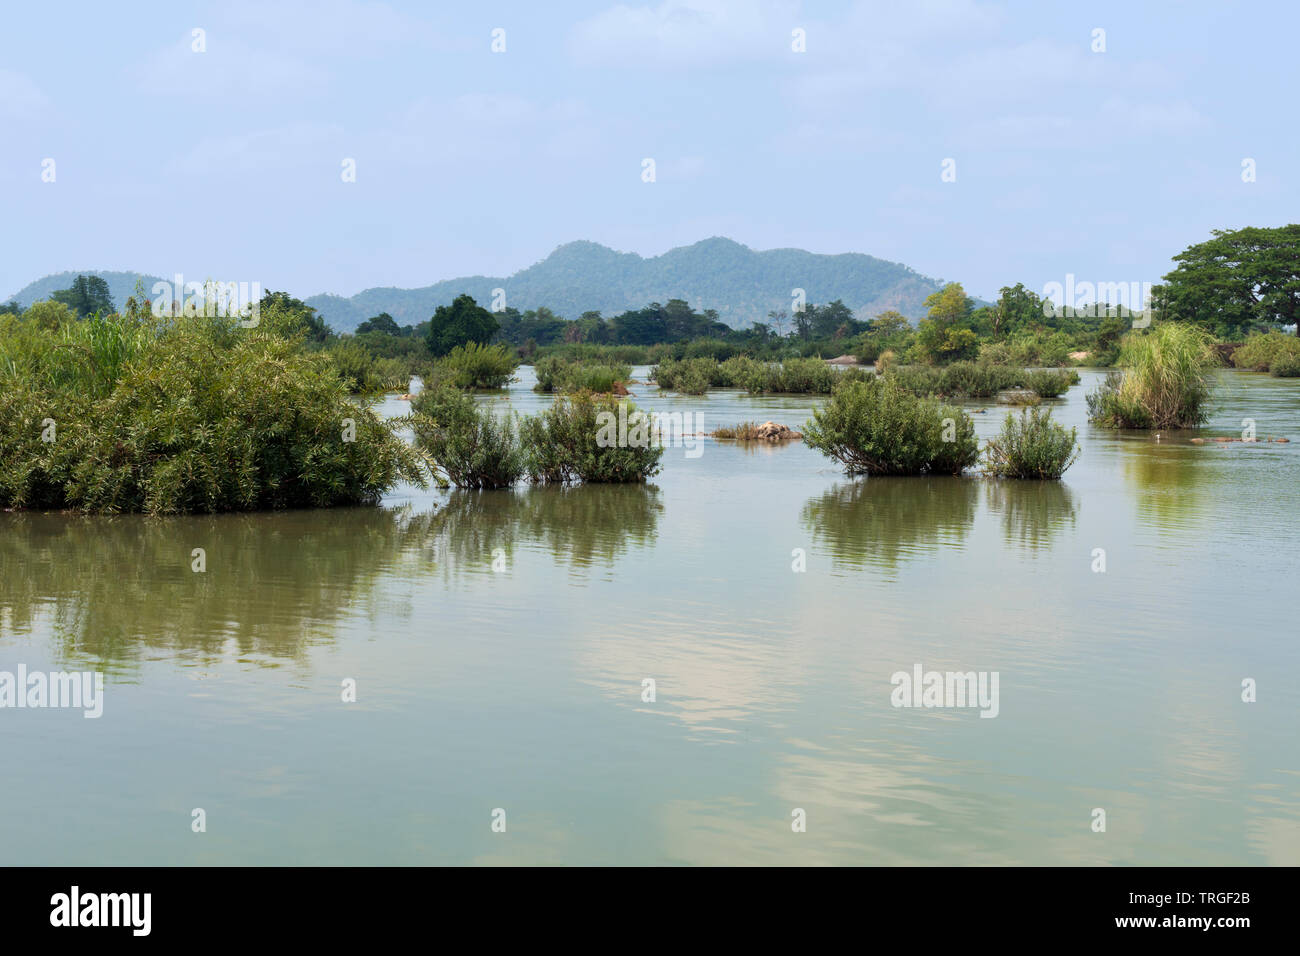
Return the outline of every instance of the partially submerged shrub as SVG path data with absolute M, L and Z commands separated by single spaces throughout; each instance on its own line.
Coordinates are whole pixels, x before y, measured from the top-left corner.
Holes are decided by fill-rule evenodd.
M 395 426 L 348 399 L 346 387 L 324 355 L 304 352 L 298 342 L 258 331 L 238 330 L 225 320 L 181 317 L 114 331 L 90 328 L 74 333 L 133 341 L 114 372 L 105 373 L 118 346 L 89 349 L 95 373 L 54 374 L 60 360 L 81 369 L 89 354 L 78 348 L 51 353 L 21 372 L 16 361 L 0 369 L 0 416 L 20 425 L 0 433 L 0 503 L 12 507 L 68 507 L 93 512 L 207 512 L 372 503 L 400 479 L 423 485 L 419 456 L 395 434 Z
M 737 356 L 720 363 L 710 358 L 699 358 L 663 361 L 654 371 L 653 376 L 661 389 L 690 394 L 702 394 L 709 388 L 727 387 L 744 389 L 752 394 L 829 394 L 836 382 L 870 378 L 871 372 L 858 368 L 848 368 L 842 371 L 815 357 L 795 357 L 779 363 L 761 362 L 751 358 Z
M 329 345 L 323 352 L 352 394 L 370 394 L 389 391 L 406 392 L 410 387 L 411 372 L 409 363 L 400 359 L 380 357 L 363 345 L 352 339 L 343 339 Z
M 522 478 L 526 469 L 526 457 L 521 445 L 513 416 L 498 417 L 490 408 L 477 403 L 471 395 L 457 389 L 444 386 L 423 391 L 412 401 L 412 409 L 416 416 L 416 439 L 435 466 L 435 472 L 459 488 L 497 488 L 510 486 Z
M 1300 377 L 1300 355 L 1282 355 L 1273 359 L 1269 369 L 1272 376 L 1285 378 Z
M 1073 370 L 1050 370 L 1040 369 L 1025 372 L 1021 383 L 1022 387 L 1032 391 L 1042 398 L 1055 398 L 1065 393 L 1071 385 L 1079 383 L 1080 379 L 1078 373 Z
M 842 462 L 849 474 L 862 473 L 877 475 L 957 474 L 977 461 L 979 452 L 972 419 L 959 409 L 913 395 L 887 378 L 846 382 L 835 387 L 828 404 L 816 409 L 804 430 L 806 442 L 824 454 Z
M 1087 397 L 1090 417 L 1096 424 L 1118 428 L 1194 428 L 1206 421 L 1211 390 L 1209 367 L 1213 362 L 1210 339 L 1204 331 L 1184 323 L 1165 323 L 1146 333 L 1130 333 L 1121 344 L 1119 361 L 1122 371 L 1109 373 L 1101 386 Z
M 1231 359 L 1233 365 L 1239 368 L 1262 372 L 1269 371 L 1276 375 L 1272 368 L 1281 360 L 1288 359 L 1300 362 L 1300 338 L 1276 331 L 1265 333 L 1248 336 L 1245 342 L 1233 351 Z
M 1079 453 L 1076 429 L 1068 429 L 1051 420 L 1051 411 L 1046 409 L 1026 409 L 1018 416 L 1008 413 L 999 436 L 988 441 L 985 451 L 987 472 L 1003 477 L 1027 479 L 1057 479 L 1074 463 Z
M 752 422 L 744 422 L 732 427 L 721 427 L 711 433 L 712 438 L 724 440 L 751 441 L 758 438 L 757 431 L 760 423 Z
M 417 440 L 434 464 L 436 473 L 455 486 L 467 488 L 506 488 L 527 476 L 535 483 L 602 482 L 643 482 L 657 472 L 663 448 L 657 443 L 650 416 L 613 396 L 582 392 L 559 397 L 547 411 L 518 419 L 498 416 L 490 407 L 474 402 L 473 397 L 449 387 L 421 393 L 413 402 Z
M 597 393 L 613 393 L 617 384 L 629 382 L 632 372 L 630 365 L 613 363 L 591 363 L 568 361 L 555 355 L 539 360 L 533 367 L 538 380 L 533 390 L 541 392 L 566 392 L 589 391 Z
M 562 396 L 545 412 L 521 420 L 520 435 L 527 454 L 528 471 L 533 481 L 561 483 L 578 480 L 585 482 L 643 482 L 658 472 L 664 448 L 657 442 L 651 415 L 636 409 L 632 403 L 615 397 L 580 392 L 569 396 Z
M 437 366 L 444 374 L 446 382 L 460 389 L 498 389 L 504 387 L 512 378 L 518 362 L 510 349 L 503 345 L 485 345 L 472 341 L 452 349 L 437 361 Z

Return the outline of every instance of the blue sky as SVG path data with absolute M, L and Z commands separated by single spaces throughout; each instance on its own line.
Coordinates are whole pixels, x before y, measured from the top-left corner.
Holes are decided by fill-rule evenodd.
M 236 2 L 225 3 L 7 4 L 0 42 L 0 217 L 7 234 L 0 263 L 0 296 L 64 269 L 122 269 L 260 283 L 302 295 L 388 285 L 413 287 L 464 274 L 510 275 L 575 238 L 649 255 L 718 234 L 757 248 L 798 247 L 826 253 L 858 251 L 901 262 L 987 298 L 1017 280 L 1039 290 L 1050 281 L 1157 281 L 1178 251 L 1216 228 L 1299 222 L 1300 125 L 1296 121 L 1298 7 L 1290 2 L 1004 3 L 951 0 L 804 3 L 725 0 L 517 3 Z M 656 182 L 641 181 L 644 158 L 656 160 Z M 956 181 L 941 182 L 942 162 L 955 159 Z M 495 28 L 505 29 L 505 53 L 491 52 Z M 356 182 L 341 181 L 345 158 L 356 161 Z M 792 51 L 793 30 L 806 33 L 806 53 Z M 1255 160 L 1256 181 L 1242 182 L 1244 159 Z M 54 159 L 54 182 L 41 181 L 45 159 Z M 1105 52 L 1093 52 L 1096 28 L 1105 30 Z M 193 52 L 195 28 L 204 30 L 205 52 Z

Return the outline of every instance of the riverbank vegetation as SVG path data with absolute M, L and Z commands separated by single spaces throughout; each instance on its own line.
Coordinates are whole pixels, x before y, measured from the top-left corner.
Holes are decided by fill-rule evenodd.
M 1232 363 L 1237 368 L 1269 373 L 1275 377 L 1297 377 L 1300 373 L 1300 338 L 1275 331 L 1265 333 L 1258 333 L 1250 336 L 1230 354 Z

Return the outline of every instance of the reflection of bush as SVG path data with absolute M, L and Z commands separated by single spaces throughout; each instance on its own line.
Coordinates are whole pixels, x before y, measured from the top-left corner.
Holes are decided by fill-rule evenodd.
M 891 569 L 918 552 L 933 550 L 939 545 L 960 542 L 971 527 L 976 507 L 976 482 L 948 477 L 873 477 L 866 480 L 840 484 L 805 503 L 801 515 L 805 527 L 830 550 L 835 561 L 851 567 L 875 566 Z
M 581 485 L 573 486 L 544 486 L 506 491 L 453 491 L 444 506 L 431 516 L 428 530 L 435 559 L 447 570 L 475 563 L 486 568 L 496 547 L 512 555 L 515 545 L 540 544 L 560 561 L 575 567 L 587 567 L 598 562 L 610 564 L 632 545 L 643 547 L 656 538 L 658 517 L 663 508 L 658 488 L 647 485 Z
M 1004 534 L 1009 543 L 1018 543 L 1021 547 L 1036 550 L 1049 546 L 1054 536 L 1066 525 L 1074 526 L 1077 514 L 1077 507 L 1072 494 L 1067 486 L 1057 481 L 1031 482 L 1008 480 L 992 480 L 984 483 L 987 504 L 990 510 L 1001 514 Z
M 1144 442 L 1127 445 L 1124 466 L 1125 476 L 1134 488 L 1139 518 L 1159 528 L 1183 527 L 1207 512 L 1207 494 L 1216 482 L 1217 463 L 1223 459 L 1222 449 L 1213 450 L 1174 445 L 1163 447 Z
M 306 643 L 322 634 L 368 596 L 386 563 L 401 549 L 418 546 L 422 535 L 419 522 L 383 508 L 347 508 L 335 510 L 172 518 L 92 518 L 31 514 L 0 515 L 0 615 L 8 630 L 29 628 L 40 616 L 52 618 L 62 654 L 73 660 L 98 661 L 102 667 L 146 657 L 148 648 L 171 648 L 215 657 L 229 641 L 240 655 L 299 658 Z M 205 549 L 206 573 L 191 571 L 192 549 Z

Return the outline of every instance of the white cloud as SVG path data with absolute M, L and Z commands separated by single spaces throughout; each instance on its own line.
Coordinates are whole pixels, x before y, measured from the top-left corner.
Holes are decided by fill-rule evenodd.
M 35 114 L 48 106 L 48 100 L 33 81 L 25 75 L 11 70 L 0 68 L 0 116 L 20 118 Z
M 575 58 L 584 63 L 620 66 L 670 65 L 688 63 L 703 67 L 743 59 L 753 59 L 790 54 L 791 30 L 801 26 L 798 3 L 781 0 L 664 0 L 656 5 L 634 6 L 619 4 L 577 24 L 571 33 L 570 48 Z

